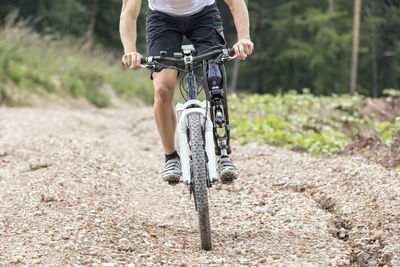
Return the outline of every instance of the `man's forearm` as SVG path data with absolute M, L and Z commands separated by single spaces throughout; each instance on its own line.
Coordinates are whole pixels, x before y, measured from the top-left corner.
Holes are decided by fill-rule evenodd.
M 136 31 L 136 20 L 124 19 L 121 18 L 120 27 L 120 34 L 125 53 L 133 52 L 137 52 L 136 45 L 137 34 Z
M 137 34 L 137 20 L 140 10 L 141 4 L 141 0 L 124 0 L 123 3 L 120 19 L 120 35 L 122 43 L 124 47 L 125 54 L 131 52 L 137 52 L 136 46 Z
M 225 1 L 228 5 L 230 8 L 232 15 L 233 16 L 236 29 L 237 30 L 238 40 L 243 39 L 250 39 L 250 31 L 249 16 L 247 7 L 244 1 L 245 0 L 225 0 Z

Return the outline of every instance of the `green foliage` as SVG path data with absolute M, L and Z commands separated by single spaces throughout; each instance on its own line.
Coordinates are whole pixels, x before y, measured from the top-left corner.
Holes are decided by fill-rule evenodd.
M 269 94 L 263 95 L 248 95 L 240 98 L 234 94 L 230 99 L 232 132 L 232 136 L 242 143 L 255 142 L 261 144 L 268 144 L 281 147 L 294 148 L 307 151 L 310 155 L 331 155 L 340 151 L 351 142 L 352 135 L 362 129 L 371 130 L 373 123 L 359 115 L 357 111 L 362 99 L 358 96 L 352 97 L 348 96 L 316 97 L 308 93 L 310 89 L 305 89 L 302 94 L 298 94 L 294 91 L 284 94 L 273 95 Z
M 118 97 L 138 97 L 146 103 L 152 103 L 152 85 L 147 72 L 135 73 L 123 69 L 118 58 L 114 59 L 113 55 L 100 48 L 87 48 L 78 40 L 53 41 L 49 38 L 39 36 L 24 27 L 7 27 L 0 30 L 0 83 L 6 86 L 17 87 L 36 94 L 55 93 L 61 96 L 70 95 L 75 98 L 83 97 L 98 107 L 111 106 L 110 94 L 114 91 Z M 11 90 L 2 89 L 2 99 L 6 99 Z
M 9 62 L 7 70 L 11 79 L 16 83 L 19 84 L 25 79 L 28 75 L 29 70 L 28 67 L 13 61 L 12 61 L 10 62 Z
M 30 21 L 30 25 L 38 31 L 42 33 L 51 34 L 53 38 L 63 39 L 66 36 L 72 36 L 80 38 L 87 37 L 91 20 L 94 19 L 95 24 L 94 31 L 95 39 L 105 45 L 120 49 L 121 45 L 118 30 L 119 16 L 122 4 L 120 0 L 71 0 L 65 1 L 43 0 L 22 0 L 18 1 L 8 0 L 2 0 L 0 11 L 0 22 L 9 13 L 13 11 L 18 11 L 18 18 Z M 140 36 L 139 40 L 142 44 L 144 40 Z
M 387 121 L 380 123 L 377 127 L 378 131 L 381 135 L 381 139 L 389 145 L 395 141 L 398 140 L 400 133 L 400 117 L 399 117 L 392 123 Z
M 399 97 L 400 95 L 400 90 L 392 89 L 385 89 L 384 91 L 383 89 L 383 94 L 386 95 L 394 97 Z

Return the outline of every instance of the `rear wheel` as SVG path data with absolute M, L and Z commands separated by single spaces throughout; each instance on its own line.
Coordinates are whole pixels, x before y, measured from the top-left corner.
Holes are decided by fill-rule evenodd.
M 201 248 L 205 250 L 211 250 L 212 248 L 211 234 L 209 212 L 208 200 L 207 183 L 206 168 L 204 147 L 204 143 L 200 118 L 201 118 L 199 114 L 193 114 L 188 117 L 188 121 L 190 138 L 190 144 L 192 155 L 192 185 L 196 207 L 198 215 L 200 235 L 201 244 Z

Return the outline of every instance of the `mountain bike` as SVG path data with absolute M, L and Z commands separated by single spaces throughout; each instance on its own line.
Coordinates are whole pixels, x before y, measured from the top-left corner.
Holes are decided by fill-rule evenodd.
M 208 189 L 218 181 L 216 162 L 216 155 L 225 156 L 231 153 L 230 142 L 230 136 L 229 117 L 227 103 L 227 82 L 224 62 L 234 59 L 234 49 L 219 49 L 196 56 L 193 45 L 184 45 L 181 52 L 174 53 L 174 57 L 166 57 L 167 53 L 163 51 L 157 56 L 142 58 L 141 66 L 150 69 L 159 70 L 165 62 L 173 62 L 184 75 L 179 84 L 180 91 L 186 103 L 178 102 L 176 108 L 178 115 L 178 131 L 183 183 L 188 186 L 190 194 L 194 196 L 195 209 L 198 215 L 201 248 L 205 250 L 212 250 L 212 245 L 208 198 Z M 199 101 L 198 96 L 203 89 L 207 98 L 203 101 Z M 201 77 L 198 73 L 202 73 Z

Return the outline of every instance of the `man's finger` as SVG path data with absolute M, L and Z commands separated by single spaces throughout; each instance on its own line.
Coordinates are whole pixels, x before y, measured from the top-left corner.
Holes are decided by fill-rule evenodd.
M 254 43 L 251 42 L 250 45 L 250 54 L 253 54 L 254 50 Z
M 127 57 L 125 54 L 122 58 L 123 63 L 125 67 L 128 67 L 129 66 L 127 62 Z
M 252 45 L 250 44 L 246 44 L 244 48 L 246 55 L 251 55 L 252 53 Z
M 137 54 L 132 54 L 131 57 L 132 62 L 131 67 L 133 70 L 136 70 L 137 68 L 136 60 L 137 56 Z
M 240 59 L 240 54 L 239 49 L 237 44 L 236 43 L 233 47 L 235 51 L 236 56 Z
M 135 70 L 136 68 L 136 55 L 131 55 L 131 59 L 132 61 L 131 65 L 131 69 Z
M 245 60 L 247 56 L 246 55 L 244 51 L 244 49 L 243 45 L 239 44 L 238 46 L 239 48 L 240 58 L 241 60 Z
M 128 67 L 132 67 L 133 62 L 132 61 L 132 56 L 134 55 L 128 54 L 127 57 L 128 61 L 127 64 L 128 62 Z
M 241 55 L 240 49 L 240 45 L 241 44 L 237 43 L 235 49 L 235 53 L 238 59 L 241 60 L 242 60 Z
M 132 63 L 133 66 L 132 67 L 133 70 L 136 70 L 140 68 L 140 59 L 139 55 L 136 54 L 133 58 Z
M 137 55 L 136 56 L 136 62 L 135 60 L 136 69 L 139 69 L 140 67 L 141 56 Z

